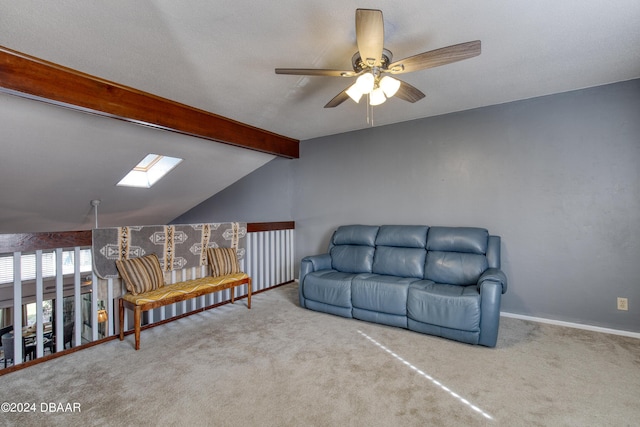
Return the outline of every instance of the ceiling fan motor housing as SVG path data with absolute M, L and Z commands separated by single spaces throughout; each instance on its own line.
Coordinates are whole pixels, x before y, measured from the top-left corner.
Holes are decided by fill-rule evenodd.
M 371 69 L 375 68 L 371 65 L 367 64 L 363 61 L 361 57 L 360 52 L 356 52 L 352 57 L 352 66 L 355 72 L 359 73 L 365 70 Z M 381 60 L 381 64 L 378 68 L 383 71 L 387 71 L 387 67 L 391 62 L 393 57 L 392 52 L 386 49 L 383 49 Z

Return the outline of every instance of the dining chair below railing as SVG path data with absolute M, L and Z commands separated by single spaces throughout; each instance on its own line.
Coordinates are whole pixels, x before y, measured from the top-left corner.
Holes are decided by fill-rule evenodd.
M 31 360 L 35 359 L 36 355 L 36 341 L 35 337 L 30 337 L 28 338 L 23 338 L 23 355 L 24 361 L 26 361 L 28 356 L 30 360 Z
M 2 344 L 2 348 L 4 353 L 4 367 L 7 368 L 7 361 L 10 360 L 13 362 L 14 358 L 14 340 L 13 335 L 6 331 L 1 337 Z
M 47 349 L 49 349 L 50 353 L 55 353 L 55 337 L 52 333 L 48 333 L 43 335 L 43 351 Z
M 74 326 L 74 322 L 70 322 L 66 324 L 65 324 L 63 329 L 63 333 L 64 339 L 63 346 L 66 350 L 66 344 L 69 343 L 69 348 L 73 347 L 72 341 Z

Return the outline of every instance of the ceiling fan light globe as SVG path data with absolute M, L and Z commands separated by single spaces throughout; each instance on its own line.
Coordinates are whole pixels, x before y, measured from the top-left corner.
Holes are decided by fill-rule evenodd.
M 357 83 L 354 83 L 353 85 L 348 88 L 345 92 L 354 102 L 358 103 L 361 98 L 363 94 L 360 90 L 357 85 Z
M 366 73 L 358 77 L 355 84 L 359 90 L 363 94 L 367 94 L 371 92 L 374 88 L 375 78 L 372 73 Z
M 380 81 L 379 86 L 383 90 L 385 95 L 389 98 L 395 95 L 400 87 L 401 83 L 400 81 L 392 77 L 388 76 L 384 76 Z
M 378 87 L 372 91 L 371 90 L 369 101 L 370 105 L 375 106 L 379 105 L 385 102 L 386 98 L 384 92 L 381 88 Z

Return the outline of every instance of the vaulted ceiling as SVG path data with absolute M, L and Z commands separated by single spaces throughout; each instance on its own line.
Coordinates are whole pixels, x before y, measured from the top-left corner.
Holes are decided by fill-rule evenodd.
M 466 41 L 482 40 L 482 55 L 468 60 L 402 76 L 427 96 L 413 105 L 395 98 L 374 109 L 373 124 L 377 126 L 625 80 L 640 78 L 640 3 L 635 0 L 608 1 L 580 0 L 427 2 L 414 0 L 390 3 L 379 0 L 306 2 L 283 0 L 276 2 L 198 0 L 187 2 L 149 0 L 96 2 L 69 0 L 52 2 L 0 0 L 0 45 L 10 49 L 301 141 L 367 127 L 365 104 L 348 101 L 331 110 L 322 107 L 354 80 L 343 78 L 275 75 L 275 67 L 348 69 L 356 48 L 354 15 L 356 7 L 378 8 L 384 12 L 385 44 L 395 59 Z M 79 112 L 2 93 L 0 97 L 0 233 L 86 229 L 94 225 L 90 199 L 101 199 L 100 226 L 167 222 L 271 160 L 273 155 Z M 182 157 L 186 161 L 150 190 L 122 189 L 114 184 L 148 152 Z

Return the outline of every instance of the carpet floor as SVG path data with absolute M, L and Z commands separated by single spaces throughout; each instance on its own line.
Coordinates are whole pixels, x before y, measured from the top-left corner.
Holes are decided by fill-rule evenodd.
M 298 307 L 297 282 L 255 295 L 248 311 L 245 299 L 141 332 L 141 349 L 135 352 L 131 334 L 123 341 L 111 341 L 0 377 L 0 400 L 3 404 L 0 425 L 32 426 L 147 425 L 280 426 L 640 426 L 640 340 L 631 338 L 502 317 L 497 348 L 492 349 L 469 345 L 400 329 L 319 313 Z

